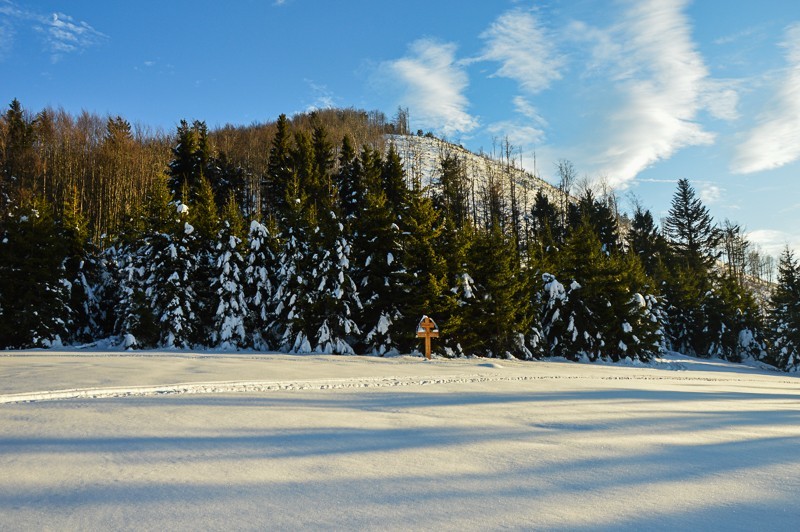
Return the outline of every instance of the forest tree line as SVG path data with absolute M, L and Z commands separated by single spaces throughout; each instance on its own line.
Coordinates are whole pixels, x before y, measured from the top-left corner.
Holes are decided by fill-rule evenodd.
M 659 228 L 648 210 L 638 207 L 628 219 L 620 218 L 612 193 L 596 195 L 590 187 L 556 202 L 540 192 L 525 213 L 508 196 L 503 180 L 488 180 L 476 196 L 459 157 L 443 153 L 433 188 L 408 175 L 386 133 L 405 133 L 406 120 L 389 122 L 381 113 L 330 109 L 260 125 L 208 129 L 203 122 L 181 122 L 174 135 L 151 132 L 117 117 L 77 116 L 47 109 L 31 117 L 15 99 L 0 120 L 0 348 L 43 347 L 112 338 L 129 348 L 212 348 L 372 354 L 405 353 L 417 348 L 416 325 L 423 313 L 432 316 L 442 329 L 435 348 L 443 355 L 647 361 L 665 349 L 732 360 L 758 359 L 793 372 L 800 363 L 800 276 L 794 253 L 787 248 L 779 260 L 777 281 L 767 301 L 755 297 L 745 237 L 735 223 L 716 224 L 688 181 L 680 179 L 667 217 Z M 558 172 L 568 181 L 572 169 L 567 165 Z

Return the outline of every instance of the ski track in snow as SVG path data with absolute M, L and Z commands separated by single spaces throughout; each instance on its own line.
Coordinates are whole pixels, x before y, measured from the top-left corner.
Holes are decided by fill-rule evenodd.
M 447 377 L 390 377 L 273 381 L 229 381 L 184 383 L 150 386 L 96 387 L 17 393 L 0 395 L 0 404 L 10 404 L 78 399 L 97 399 L 192 394 L 266 393 L 280 391 L 309 391 L 342 390 L 360 388 L 375 388 L 421 386 L 494 382 L 506 382 L 558 380 L 613 381 L 661 381 L 717 383 L 748 382 L 746 378 L 730 378 L 691 376 L 646 376 L 640 375 L 588 376 L 566 375 L 504 376 L 480 374 Z M 793 383 L 796 381 L 779 381 L 783 383 Z

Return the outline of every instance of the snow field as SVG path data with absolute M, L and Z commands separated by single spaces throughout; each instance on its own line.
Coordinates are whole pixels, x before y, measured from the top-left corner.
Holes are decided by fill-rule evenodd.
M 709 530 L 796 529 L 800 488 L 800 391 L 793 377 L 730 364 L 672 357 L 654 368 L 504 361 L 337 357 L 158 353 L 130 356 L 117 353 L 54 353 L 39 351 L 0 357 L 0 521 L 3 529 L 353 529 L 698 529 Z M 81 399 L 53 395 L 81 389 Z

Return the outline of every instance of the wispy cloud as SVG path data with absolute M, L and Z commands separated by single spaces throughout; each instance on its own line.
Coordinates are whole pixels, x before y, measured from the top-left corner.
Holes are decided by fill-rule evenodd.
M 469 102 L 465 94 L 468 84 L 468 78 L 463 65 L 456 60 L 456 46 L 451 43 L 445 43 L 430 39 L 421 39 L 410 44 L 408 56 L 396 60 L 383 63 L 379 69 L 379 75 L 388 77 L 399 84 L 403 92 L 400 103 L 409 107 L 412 120 L 426 128 L 433 129 L 449 136 L 470 132 L 478 126 L 478 119 L 468 113 Z
M 477 59 L 484 61 L 495 61 L 501 63 L 500 68 L 495 72 L 495 76 L 510 78 L 518 82 L 523 90 L 530 94 L 534 94 L 550 86 L 552 82 L 561 78 L 561 70 L 564 65 L 564 60 L 557 52 L 553 39 L 532 12 L 516 9 L 505 13 L 496 19 L 486 31 L 480 35 L 485 42 L 485 50 Z
M 736 173 L 745 174 L 778 168 L 800 159 L 800 79 L 800 22 L 788 27 L 782 45 L 786 50 L 787 68 L 768 107 L 758 117 L 757 124 L 748 134 L 746 139 L 738 146 L 731 170 Z
M 747 232 L 746 236 L 749 242 L 757 245 L 761 250 L 774 257 L 778 257 L 787 245 L 792 249 L 796 250 L 800 249 L 800 235 L 778 230 L 768 230 L 756 230 Z
M 322 109 L 329 109 L 335 107 L 336 103 L 334 95 L 326 85 L 316 83 L 312 80 L 306 78 L 306 82 L 310 88 L 314 96 L 313 102 L 307 106 L 306 111 L 312 111 Z
M 715 184 L 706 182 L 701 184 L 699 191 L 699 195 L 702 202 L 709 205 L 717 202 L 723 197 L 724 189 Z
M 54 61 L 60 59 L 64 54 L 80 52 L 87 48 L 97 44 L 108 38 L 106 35 L 96 30 L 86 22 L 74 20 L 71 16 L 60 13 L 54 13 L 39 27 L 45 34 Z
M 712 86 L 709 82 L 707 69 L 691 38 L 689 21 L 683 12 L 686 2 L 682 0 L 649 0 L 645 2 L 628 2 L 626 16 L 610 31 L 611 39 L 618 46 L 609 46 L 609 38 L 602 41 L 603 52 L 597 54 L 598 59 L 615 59 L 608 67 L 614 69 L 609 74 L 622 98 L 622 103 L 609 114 L 607 128 L 611 134 L 599 144 L 601 155 L 594 161 L 599 175 L 606 175 L 613 186 L 625 186 L 643 170 L 656 162 L 670 157 L 681 148 L 713 143 L 714 135 L 704 130 L 697 121 L 697 115 L 707 102 L 705 94 Z M 716 112 L 721 115 L 733 115 L 729 107 Z M 728 93 L 729 101 L 734 97 Z
M 45 14 L 24 8 L 9 0 L 4 0 L 0 5 L 0 14 L 3 18 L 0 22 L 0 54 L 8 53 L 13 45 L 14 27 L 18 25 L 28 26 L 44 37 L 46 51 L 50 54 L 52 62 L 57 62 L 66 54 L 79 53 L 88 48 L 107 40 L 108 36 L 95 29 L 85 21 L 79 21 L 68 15 L 60 13 Z
M 533 12 L 521 9 L 514 9 L 499 16 L 480 36 L 485 43 L 483 52 L 471 61 L 499 62 L 499 67 L 491 76 L 508 78 L 517 82 L 521 90 L 530 97 L 550 87 L 553 82 L 561 79 L 565 60 L 557 51 L 555 44 L 556 40 L 540 22 Z M 520 118 L 492 123 L 486 128 L 490 133 L 506 137 L 515 146 L 528 146 L 542 142 L 545 137 L 546 122 L 528 97 L 517 95 L 512 101 L 515 111 Z

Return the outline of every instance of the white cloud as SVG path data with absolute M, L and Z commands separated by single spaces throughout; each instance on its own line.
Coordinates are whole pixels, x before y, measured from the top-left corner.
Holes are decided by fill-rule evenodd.
M 544 141 L 546 135 L 544 129 L 547 125 L 546 120 L 540 116 L 535 107 L 525 98 L 521 96 L 517 96 L 512 100 L 516 112 L 524 118 L 524 120 L 513 120 L 499 121 L 491 124 L 486 128 L 492 135 L 503 137 L 507 137 L 510 143 L 518 148 L 529 148 L 541 143 Z
M 456 45 L 449 43 L 444 43 L 430 39 L 421 39 L 411 43 L 408 56 L 396 60 L 383 63 L 379 70 L 379 75 L 384 75 L 400 84 L 403 92 L 400 103 L 409 108 L 412 120 L 427 129 L 432 129 L 449 136 L 468 132 L 478 127 L 478 120 L 468 113 L 469 102 L 464 93 L 468 86 L 468 78 L 463 65 L 455 60 Z
M 787 28 L 785 40 L 782 44 L 786 50 L 787 68 L 779 86 L 769 106 L 759 115 L 756 126 L 748 134 L 745 140 L 739 145 L 731 168 L 733 172 L 743 174 L 779 168 L 800 159 L 800 84 L 800 22 Z
M 13 26 L 7 21 L 0 20 L 0 60 L 5 59 L 9 54 L 13 44 L 15 33 Z
M 96 30 L 86 22 L 74 20 L 71 16 L 60 13 L 54 13 L 44 21 L 40 29 L 45 32 L 52 56 L 53 61 L 57 61 L 66 53 L 80 52 L 89 47 L 105 40 L 107 36 Z
M 314 101 L 307 106 L 306 110 L 310 112 L 311 111 L 322 109 L 329 109 L 336 106 L 335 99 L 333 94 L 326 85 L 316 83 L 312 80 L 306 79 L 306 83 L 308 84 L 314 95 Z
M 767 254 L 775 258 L 779 257 L 784 248 L 788 245 L 792 250 L 800 250 L 800 234 L 794 234 L 784 231 L 763 229 L 765 230 L 758 230 L 750 231 L 746 234 L 748 241 L 756 245 Z
M 712 183 L 702 183 L 699 190 L 699 195 L 702 202 L 706 204 L 712 204 L 718 202 L 721 198 L 723 194 L 724 190 L 720 187 Z
M 682 0 L 649 0 L 645 2 L 629 2 L 627 12 L 619 24 L 609 30 L 613 40 L 619 43 L 618 47 L 609 45 L 606 39 L 602 41 L 603 50 L 595 55 L 597 59 L 616 57 L 620 62 L 607 64 L 613 71 L 608 74 L 615 83 L 616 90 L 622 94 L 623 103 L 608 116 L 607 130 L 611 133 L 601 144 L 601 155 L 594 161 L 598 175 L 607 175 L 612 186 L 624 186 L 643 170 L 660 160 L 667 159 L 683 147 L 713 143 L 714 135 L 704 130 L 695 118 L 706 102 L 705 93 L 709 88 L 708 71 L 691 38 L 689 21 L 683 11 L 686 2 Z M 730 104 L 734 95 L 727 94 L 728 105 L 715 110 L 720 115 L 731 115 Z
M 513 121 L 502 121 L 493 123 L 487 127 L 487 130 L 494 135 L 507 138 L 511 145 L 516 148 L 527 147 L 542 142 L 545 135 L 543 130 L 534 126 L 529 125 Z
M 739 94 L 734 88 L 736 84 L 733 82 L 724 82 L 716 80 L 709 80 L 705 85 L 705 90 L 702 96 L 702 106 L 715 118 L 728 121 L 732 121 L 739 118 L 738 106 L 739 100 Z
M 77 21 L 71 16 L 61 13 L 54 13 L 47 15 L 21 8 L 9 0 L 5 0 L 0 7 L 0 14 L 5 16 L 0 27 L 0 55 L 4 52 L 8 53 L 12 45 L 14 32 L 13 27 L 17 24 L 28 24 L 45 38 L 46 48 L 54 62 L 58 61 L 64 54 L 81 52 L 85 49 L 106 40 L 108 36 L 98 31 L 86 22 L 82 21 Z
M 483 53 L 472 61 L 500 62 L 500 66 L 492 76 L 509 78 L 517 82 L 522 90 L 529 95 L 534 95 L 546 89 L 555 81 L 561 79 L 564 60 L 558 53 L 554 44 L 556 40 L 541 24 L 532 12 L 521 9 L 514 9 L 501 15 L 480 36 L 485 42 Z M 509 142 L 518 147 L 541 143 L 545 137 L 544 128 L 547 124 L 530 100 L 518 95 L 512 101 L 519 119 L 495 122 L 486 128 L 491 134 L 509 138 Z
M 480 37 L 486 41 L 485 50 L 478 59 L 485 61 L 496 61 L 502 64 L 494 75 L 509 78 L 518 82 L 524 91 L 533 94 L 549 87 L 552 82 L 561 78 L 561 70 L 565 64 L 563 58 L 557 54 L 553 43 L 555 39 L 550 36 L 532 13 L 519 9 L 503 13 Z

